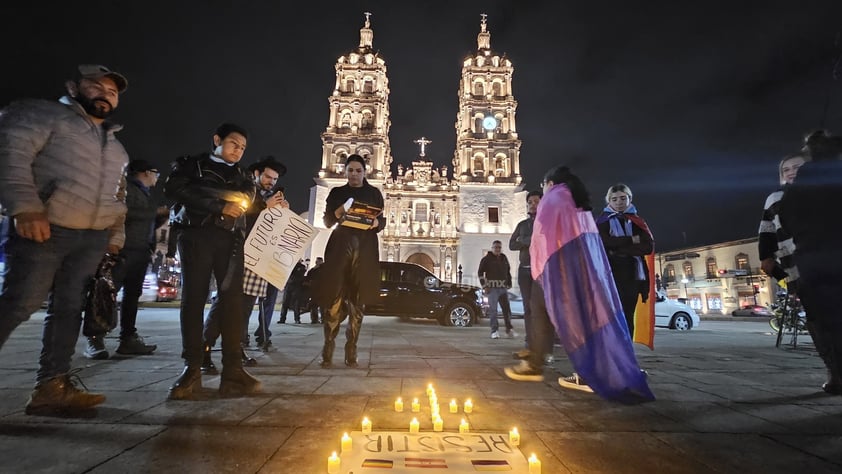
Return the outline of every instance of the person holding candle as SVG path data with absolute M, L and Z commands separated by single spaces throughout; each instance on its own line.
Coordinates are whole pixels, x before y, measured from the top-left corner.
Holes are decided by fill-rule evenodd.
M 326 245 L 324 269 L 317 283 L 317 298 L 324 309 L 324 343 L 320 365 L 324 368 L 331 368 L 335 342 L 341 323 L 348 317 L 348 325 L 346 331 L 345 364 L 353 369 L 358 366 L 357 353 L 357 343 L 363 318 L 363 304 L 377 299 L 379 286 L 379 246 L 377 234 L 385 227 L 385 218 L 381 212 L 365 230 L 350 226 L 342 225 L 349 207 L 356 201 L 383 210 L 384 202 L 381 192 L 365 180 L 366 162 L 361 156 L 352 153 L 345 162 L 346 185 L 332 189 L 326 200 L 324 223 L 327 228 L 334 228 Z
M 256 190 L 253 180 L 239 165 L 247 145 L 248 133 L 242 126 L 224 122 L 216 130 L 212 138 L 213 152 L 181 157 L 173 163 L 171 172 L 164 186 L 165 196 L 181 206 L 174 220 L 179 223 L 178 250 L 182 258 L 183 284 L 181 309 L 182 355 L 185 361 L 184 370 L 170 388 L 169 398 L 175 400 L 192 399 L 194 393 L 202 388 L 201 367 L 205 351 L 203 335 L 203 312 L 208 296 L 211 277 L 215 277 L 218 290 L 217 299 L 222 340 L 223 366 L 219 388 L 220 395 L 227 396 L 252 394 L 260 391 L 262 383 L 243 369 L 241 342 L 244 261 L 243 252 L 246 224 L 245 213 L 254 199 Z
M 514 380 L 543 381 L 544 348 L 554 329 L 576 371 L 574 379 L 558 378 L 563 387 L 594 392 L 607 399 L 629 404 L 655 399 L 637 362 L 617 291 L 612 282 L 611 269 L 592 214 L 589 195 L 582 181 L 565 166 L 557 166 L 546 173 L 543 184 L 544 196 L 539 204 L 530 246 L 532 274 L 537 284 L 533 287 L 532 300 L 533 317 L 530 338 L 530 356 L 519 365 L 505 368 L 506 375 Z

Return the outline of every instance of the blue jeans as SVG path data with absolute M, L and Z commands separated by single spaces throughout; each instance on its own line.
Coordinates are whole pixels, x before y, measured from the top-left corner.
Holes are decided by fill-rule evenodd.
M 270 327 L 279 290 L 271 284 L 267 284 L 267 295 L 258 299 L 258 327 L 254 335 L 263 342 L 271 337 L 272 333 Z M 264 335 L 264 329 L 265 331 L 265 338 Z
M 13 331 L 39 309 L 44 299 L 49 299 L 42 337 L 42 348 L 36 380 L 43 381 L 68 372 L 80 330 L 85 297 L 85 290 L 106 250 L 108 235 L 108 230 L 76 230 L 51 225 L 51 236 L 46 242 L 40 243 L 19 236 L 12 229 L 5 250 L 6 268 L 7 272 L 0 298 L 0 348 L 6 342 Z
M 490 321 L 491 331 L 494 332 L 498 331 L 499 327 L 497 317 L 497 309 L 498 301 L 502 309 L 506 331 L 507 330 L 511 330 L 513 327 L 511 323 L 511 311 L 508 298 L 508 290 L 505 288 L 488 288 L 487 296 L 488 298 L 488 314 Z

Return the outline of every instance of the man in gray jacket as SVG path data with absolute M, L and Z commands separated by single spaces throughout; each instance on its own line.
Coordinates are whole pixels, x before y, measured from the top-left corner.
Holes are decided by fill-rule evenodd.
M 0 112 L 0 199 L 12 220 L 5 255 L 7 273 L 0 296 L 0 348 L 15 328 L 30 318 L 47 297 L 48 303 L 35 388 L 26 406 L 26 414 L 85 411 L 102 403 L 106 397 L 78 390 L 71 378 L 70 363 L 80 331 L 84 291 L 105 251 L 116 254 L 124 244 L 125 191 L 124 170 L 129 156 L 114 134 L 120 128 L 106 119 L 119 104 L 119 95 L 128 87 L 125 77 L 100 65 L 79 65 L 74 79 L 66 82 L 67 95 L 58 101 L 26 100 L 14 102 Z

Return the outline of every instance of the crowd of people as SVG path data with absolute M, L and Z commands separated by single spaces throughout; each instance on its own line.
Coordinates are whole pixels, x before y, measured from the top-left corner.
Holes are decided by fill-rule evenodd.
M 290 208 L 278 183 L 287 168 L 272 156 L 263 157 L 249 167 L 240 166 L 250 135 L 244 126 L 224 122 L 212 132 L 209 151 L 176 159 L 162 187 L 170 206 L 159 206 L 151 196 L 161 174 L 148 160 L 131 159 L 114 134 L 121 128 L 109 119 L 129 83 L 124 76 L 101 65 L 79 65 L 60 101 L 22 100 L 8 105 L 0 114 L 0 201 L 5 212 L 3 246 L 6 273 L 0 297 L 0 345 L 47 300 L 41 351 L 35 386 L 25 408 L 28 414 L 84 411 L 103 403 L 106 397 L 77 388 L 70 362 L 81 330 L 87 341 L 86 357 L 108 359 L 104 330 L 82 321 L 86 289 L 102 259 L 115 258 L 114 285 L 125 292 L 119 311 L 119 355 L 149 355 L 158 348 L 137 334 L 137 306 L 147 268 L 164 264 L 164 255 L 156 251 L 155 231 L 168 217 L 171 221 L 168 260 L 179 254 L 182 267 L 180 319 L 184 367 L 168 391 L 170 400 L 193 400 L 202 388 L 202 374 L 217 373 L 210 351 L 221 338 L 220 396 L 248 396 L 262 391 L 262 382 L 243 368 L 258 363 L 244 351 L 252 336 L 265 350 L 272 346 L 270 324 L 280 290 L 245 266 L 243 245 L 259 214 L 269 208 Z M 513 380 L 543 381 L 545 364 L 552 362 L 554 340 L 561 344 L 575 370 L 557 381 L 562 387 L 591 392 L 622 403 L 637 403 L 655 399 L 633 352 L 636 305 L 650 296 L 653 283 L 645 258 L 654 252 L 654 235 L 634 207 L 632 189 L 621 182 L 607 189 L 603 211 L 595 219 L 588 190 L 570 168 L 558 165 L 545 173 L 541 190 L 526 193 L 528 217 L 516 225 L 508 249 L 518 252 L 517 279 L 524 302 L 524 349 L 513 354 L 521 362 L 503 370 Z M 834 244 L 842 230 L 832 210 L 833 199 L 842 189 L 842 140 L 824 130 L 808 135 L 801 151 L 780 161 L 781 188 L 767 198 L 760 229 L 759 252 L 763 271 L 788 285 L 807 309 L 808 327 L 828 372 L 823 391 L 842 395 L 842 321 L 831 298 L 842 290 L 842 247 Z M 366 180 L 367 162 L 354 153 L 343 163 L 347 184 L 332 189 L 326 199 L 324 226 L 333 229 L 324 254 L 308 272 L 309 261 L 298 261 L 284 286 L 280 324 L 292 308 L 295 324 L 308 309 L 311 323 L 324 325 L 320 367 L 332 368 L 337 335 L 346 318 L 344 365 L 358 368 L 357 346 L 366 304 L 378 298 L 378 234 L 385 226 L 383 194 Z M 512 286 L 512 269 L 499 241 L 495 241 L 477 271 L 488 299 L 491 339 L 500 338 L 497 305 L 502 307 L 505 336 L 515 338 L 507 292 Z M 359 205 L 382 212 L 362 222 L 349 211 Z M 257 304 L 258 330 L 249 335 L 249 318 Z M 204 311 L 212 283 L 217 289 L 207 316 Z

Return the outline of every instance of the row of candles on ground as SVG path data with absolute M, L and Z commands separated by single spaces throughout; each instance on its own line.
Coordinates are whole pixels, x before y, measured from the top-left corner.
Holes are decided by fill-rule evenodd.
M 426 391 L 429 399 L 431 410 L 431 418 L 434 432 L 443 432 L 443 421 L 440 415 L 438 400 L 433 384 L 428 384 Z M 529 459 L 529 474 L 541 474 L 541 463 L 533 453 Z M 339 458 L 335 452 L 328 460 L 328 473 L 334 473 L 339 471 Z M 344 454 L 352 449 L 352 440 L 346 431 L 341 438 L 341 450 Z M 512 446 L 520 446 L 520 435 L 516 427 L 509 431 L 509 441 Z M 364 417 L 361 423 L 361 432 L 367 434 L 372 432 L 372 422 L 368 417 Z M 420 425 L 418 419 L 414 417 L 411 421 L 409 427 L 409 433 L 419 433 Z M 470 398 L 463 403 L 463 412 L 467 414 L 473 412 L 473 404 Z M 404 402 L 399 396 L 394 403 L 395 412 L 404 412 Z M 463 418 L 459 426 L 459 433 L 468 433 L 470 429 L 468 422 Z M 449 413 L 458 413 L 458 405 L 455 399 L 451 399 L 449 406 Z M 415 397 L 411 404 L 411 412 L 420 412 L 420 402 Z

